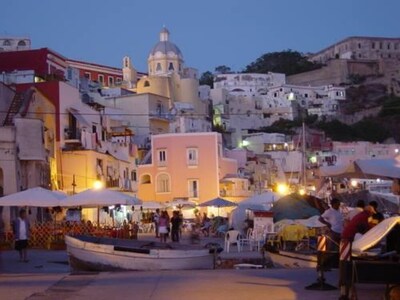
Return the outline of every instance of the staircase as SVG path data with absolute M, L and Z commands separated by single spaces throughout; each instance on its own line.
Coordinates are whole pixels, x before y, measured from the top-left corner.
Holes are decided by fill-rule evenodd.
M 19 111 L 24 101 L 25 97 L 24 98 L 24 93 L 15 93 L 14 97 L 11 103 L 9 108 L 5 119 L 3 123 L 3 126 L 12 126 L 13 124 L 13 120 L 16 114 L 18 114 Z

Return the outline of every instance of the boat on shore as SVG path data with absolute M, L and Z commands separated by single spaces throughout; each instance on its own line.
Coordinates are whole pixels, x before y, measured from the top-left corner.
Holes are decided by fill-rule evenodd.
M 104 238 L 89 236 L 79 235 L 77 236 L 65 236 L 65 240 L 69 257 L 70 265 L 73 270 L 88 271 L 140 270 L 142 271 L 159 270 L 174 270 L 197 269 L 213 269 L 215 264 L 215 258 L 219 249 L 212 248 L 210 249 L 194 245 L 186 245 L 175 243 L 163 243 L 151 241 Z
M 288 268 L 317 268 L 317 252 L 301 252 L 281 250 L 276 251 L 269 251 L 267 252 L 272 262 L 275 267 Z

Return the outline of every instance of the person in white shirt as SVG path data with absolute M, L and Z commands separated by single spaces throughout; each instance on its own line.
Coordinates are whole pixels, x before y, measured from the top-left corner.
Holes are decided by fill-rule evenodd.
M 13 222 L 13 230 L 15 242 L 15 248 L 19 253 L 21 263 L 22 262 L 28 262 L 27 254 L 27 250 L 30 230 L 30 225 L 26 215 L 26 210 L 22 209 L 21 209 L 19 213 L 19 217 Z
M 330 201 L 331 207 L 328 209 L 320 216 L 319 221 L 327 226 L 329 229 L 327 245 L 327 251 L 338 251 L 341 235 L 343 228 L 343 223 L 344 221 L 343 216 L 339 210 L 340 204 L 340 199 L 334 198 Z

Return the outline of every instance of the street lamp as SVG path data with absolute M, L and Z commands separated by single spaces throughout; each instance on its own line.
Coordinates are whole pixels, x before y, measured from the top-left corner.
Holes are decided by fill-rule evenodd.
M 99 190 L 103 188 L 103 186 L 104 186 L 102 181 L 98 180 L 96 180 L 95 182 L 94 180 L 93 187 L 95 190 Z

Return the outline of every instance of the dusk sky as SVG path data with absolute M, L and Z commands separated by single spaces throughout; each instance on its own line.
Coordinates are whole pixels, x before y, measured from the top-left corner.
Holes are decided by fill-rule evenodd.
M 123 55 L 129 55 L 138 71 L 147 71 L 147 57 L 150 50 L 159 39 L 159 32 L 164 24 L 171 33 L 170 39 L 181 49 L 187 66 L 195 67 L 201 72 L 214 69 L 218 65 L 228 65 L 235 71 L 240 71 L 248 64 L 264 53 L 289 49 L 305 52 L 315 52 L 348 36 L 371 36 L 400 37 L 400 0 L 338 0 L 334 1 L 314 0 L 246 0 L 204 0 L 200 1 L 156 0 L 149 1 L 123 0 L 106 1 L 102 0 L 42 0 L 38 1 L 26 0 L 0 0 L 0 36 L 26 36 L 31 38 L 33 48 L 48 47 L 69 58 L 120 67 Z

